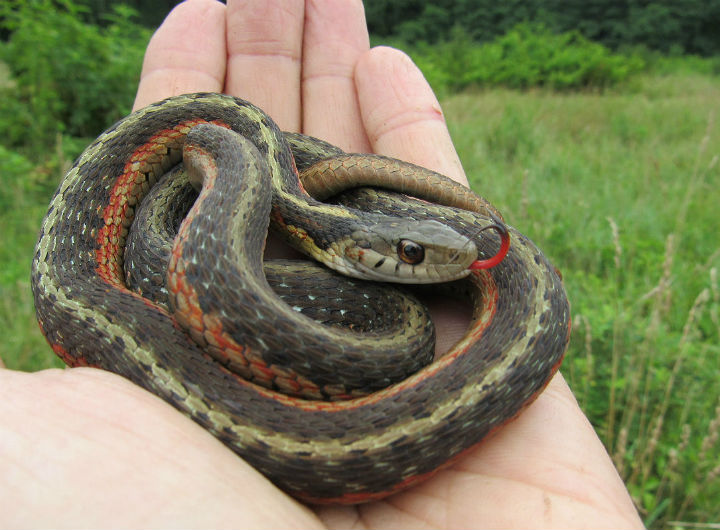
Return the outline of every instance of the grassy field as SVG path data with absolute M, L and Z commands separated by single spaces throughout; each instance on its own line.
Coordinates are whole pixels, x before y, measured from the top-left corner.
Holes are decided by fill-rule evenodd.
M 614 459 L 649 527 L 684 527 L 686 522 L 720 522 L 720 389 L 716 383 L 720 366 L 720 290 L 717 277 L 720 264 L 720 165 L 720 79 L 692 74 L 640 77 L 629 87 L 601 94 L 585 93 L 519 92 L 497 89 L 446 97 L 442 103 L 459 152 L 475 190 L 496 204 L 509 222 L 535 240 L 563 273 L 572 306 L 574 329 L 569 354 L 562 370 Z M 59 138 L 56 155 L 40 166 L 0 147 L 0 301 L 0 323 L 5 331 L 1 354 L 9 368 L 36 370 L 59 365 L 40 334 L 34 318 L 28 278 L 32 250 L 42 214 L 68 158 L 63 140 Z
M 648 526 L 681 526 L 683 521 L 720 521 L 720 495 L 720 391 L 716 383 L 720 369 L 720 336 L 718 270 L 720 263 L 720 169 L 717 164 L 720 153 L 720 79 L 691 75 L 683 76 L 646 76 L 621 92 L 602 94 L 521 93 L 499 90 L 450 97 L 443 104 L 457 146 L 474 189 L 496 204 L 510 222 L 536 241 L 563 273 L 573 311 L 574 330 L 568 357 L 562 369 L 609 450 Z

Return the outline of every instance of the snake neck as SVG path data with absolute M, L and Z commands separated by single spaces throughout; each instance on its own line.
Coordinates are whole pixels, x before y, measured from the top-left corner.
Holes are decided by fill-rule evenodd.
M 433 283 L 450 281 L 467 276 L 470 264 L 477 258 L 477 250 L 471 240 L 442 223 L 430 220 L 417 221 L 403 218 L 402 209 L 398 206 L 397 215 L 385 213 L 371 213 L 339 205 L 323 203 L 311 197 L 301 185 L 294 160 L 294 156 L 300 160 L 303 167 L 321 155 L 317 152 L 304 152 L 300 137 L 289 135 L 287 140 L 284 135 L 273 130 L 266 133 L 271 140 L 262 145 L 270 170 L 273 192 L 273 205 L 270 220 L 272 227 L 294 248 L 344 275 L 369 280 L 402 283 Z M 417 262 L 403 254 L 403 247 L 408 244 L 421 248 L 422 255 Z M 309 151 L 318 145 L 314 139 L 309 139 Z M 334 151 L 327 156 L 338 156 Z

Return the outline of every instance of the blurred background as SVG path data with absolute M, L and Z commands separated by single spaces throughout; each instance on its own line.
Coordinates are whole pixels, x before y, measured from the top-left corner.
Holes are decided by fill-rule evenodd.
M 366 12 L 373 43 L 400 47 L 416 61 L 439 96 L 455 143 L 473 188 L 494 203 L 511 223 L 534 240 L 562 272 L 572 305 L 573 337 L 562 371 L 613 458 L 647 526 L 657 528 L 720 528 L 720 289 L 718 285 L 720 209 L 720 0 L 612 1 L 365 0 Z M 62 366 L 41 337 L 35 318 L 29 284 L 29 268 L 40 222 L 51 196 L 65 171 L 89 141 L 131 109 L 145 47 L 151 34 L 176 2 L 120 2 L 81 0 L 4 0 L 0 5 L 0 324 L 4 332 L 0 355 L 9 368 L 30 371 Z

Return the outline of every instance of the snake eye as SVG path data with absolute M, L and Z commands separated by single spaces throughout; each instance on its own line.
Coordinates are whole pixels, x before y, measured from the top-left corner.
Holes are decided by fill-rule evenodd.
M 424 249 L 422 245 L 410 240 L 402 240 L 398 243 L 397 250 L 399 258 L 404 262 L 413 265 L 421 263 L 424 258 Z

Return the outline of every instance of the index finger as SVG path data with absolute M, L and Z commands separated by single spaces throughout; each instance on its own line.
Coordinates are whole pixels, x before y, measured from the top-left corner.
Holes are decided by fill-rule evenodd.
M 136 110 L 156 101 L 175 95 L 194 92 L 221 92 L 224 86 L 226 57 L 225 17 L 226 8 L 223 4 L 214 0 L 188 0 L 175 7 L 152 37 L 145 54 L 140 81 L 133 109 Z
M 363 122 L 374 152 L 402 159 L 439 172 L 467 186 L 467 179 L 447 128 L 439 102 L 421 72 L 407 55 L 398 50 L 386 47 L 375 47 L 361 57 L 355 69 L 355 79 Z

